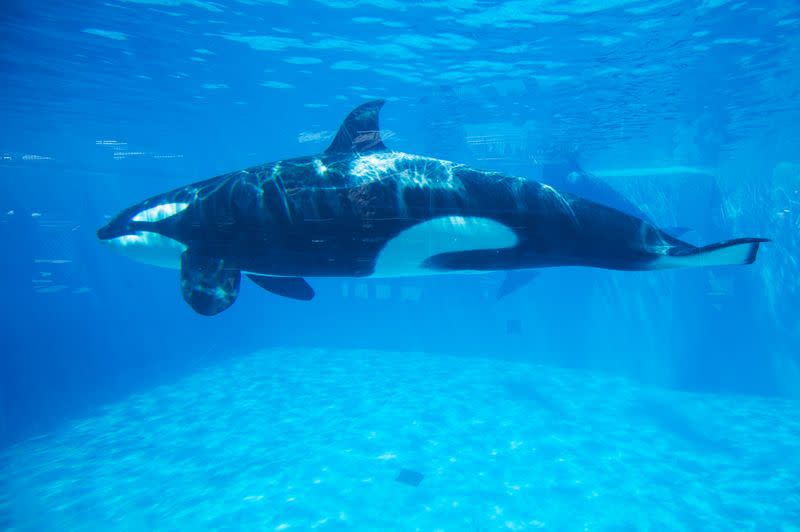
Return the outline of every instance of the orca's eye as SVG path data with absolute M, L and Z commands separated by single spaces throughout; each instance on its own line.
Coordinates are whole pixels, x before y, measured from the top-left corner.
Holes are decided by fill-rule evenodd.
M 177 214 L 188 208 L 189 204 L 187 203 L 169 203 L 167 204 L 161 204 L 147 209 L 140 212 L 133 217 L 131 221 L 142 222 L 156 222 L 168 218 Z

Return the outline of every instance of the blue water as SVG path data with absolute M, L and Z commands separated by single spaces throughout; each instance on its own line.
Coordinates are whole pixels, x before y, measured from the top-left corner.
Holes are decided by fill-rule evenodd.
M 5 2 L 0 23 L 0 313 L 0 530 L 286 529 L 328 528 L 426 530 L 546 529 L 555 530 L 719 529 L 798 530 L 800 465 L 800 265 L 800 5 L 793 1 L 433 1 L 357 0 L 287 1 L 111 0 L 104 2 Z M 375 97 L 388 100 L 380 119 L 388 146 L 539 180 L 650 218 L 660 226 L 688 228 L 685 238 L 698 245 L 741 236 L 771 237 L 752 266 L 649 272 L 616 272 L 570 268 L 547 270 L 518 292 L 497 300 L 502 274 L 393 280 L 314 279 L 315 301 L 279 299 L 248 284 L 230 310 L 210 319 L 194 314 L 181 298 L 176 272 L 138 264 L 99 246 L 94 231 L 123 208 L 165 190 L 246 166 L 322 151 L 349 110 Z M 425 475 L 416 487 L 396 480 L 404 469 Z M 569 172 L 574 158 L 587 173 L 578 179 Z

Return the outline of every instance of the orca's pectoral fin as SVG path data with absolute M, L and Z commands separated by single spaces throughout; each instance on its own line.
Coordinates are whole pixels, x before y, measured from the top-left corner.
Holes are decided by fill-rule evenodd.
M 296 277 L 274 277 L 248 274 L 247 276 L 255 283 L 262 288 L 274 294 L 299 300 L 308 301 L 312 299 L 315 295 L 314 289 L 302 278 Z
M 229 308 L 237 298 L 240 287 L 241 275 L 239 269 L 226 269 L 223 260 L 199 255 L 186 251 L 181 255 L 181 289 L 184 300 L 198 313 L 207 316 L 215 315 Z
M 535 270 L 508 270 L 503 281 L 497 293 L 497 299 L 499 300 L 508 295 L 524 287 L 540 275 L 540 272 Z

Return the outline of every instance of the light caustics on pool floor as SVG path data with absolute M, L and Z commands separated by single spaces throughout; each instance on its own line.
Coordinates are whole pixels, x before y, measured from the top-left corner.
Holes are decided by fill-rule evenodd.
M 16 445 L 3 454 L 0 472 L 0 524 L 13 530 L 216 529 L 530 530 L 745 529 L 756 527 L 790 530 L 800 522 L 800 404 L 764 398 L 700 395 L 644 388 L 619 378 L 496 360 L 409 353 L 286 349 L 254 353 L 109 406 L 99 416 L 75 422 L 58 432 Z

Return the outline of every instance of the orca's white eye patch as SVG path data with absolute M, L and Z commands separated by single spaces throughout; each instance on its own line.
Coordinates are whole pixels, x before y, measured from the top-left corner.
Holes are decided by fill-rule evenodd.
M 133 217 L 131 221 L 144 222 L 156 222 L 168 218 L 177 214 L 188 208 L 189 204 L 187 203 L 169 203 L 155 206 L 140 212 Z

